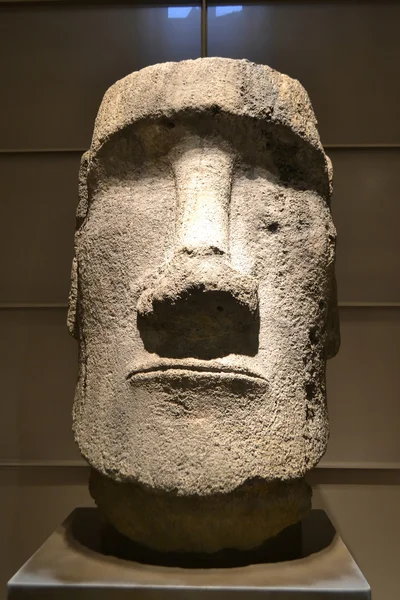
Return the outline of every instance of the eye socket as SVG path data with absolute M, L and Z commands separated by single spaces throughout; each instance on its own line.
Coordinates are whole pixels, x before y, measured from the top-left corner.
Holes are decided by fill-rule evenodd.
M 276 233 L 280 227 L 279 221 L 275 221 L 271 220 L 269 216 L 265 216 L 267 217 L 262 218 L 260 229 L 267 231 L 270 233 Z
M 274 233 L 279 229 L 279 223 L 274 221 L 274 222 L 269 223 L 266 228 L 269 232 Z

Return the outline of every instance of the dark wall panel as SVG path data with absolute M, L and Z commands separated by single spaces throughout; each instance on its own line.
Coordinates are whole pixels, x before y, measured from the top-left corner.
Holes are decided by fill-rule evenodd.
M 1 433 L 0 438 L 0 461 L 6 459 L 21 460 L 74 460 L 80 458 L 71 433 L 72 419 L 71 415 L 77 368 L 77 343 L 69 336 L 66 326 L 66 310 L 53 309 L 49 310 L 36 309 L 30 310 L 0 310 L 0 356 L 2 389 L 0 408 Z
M 327 380 L 328 404 L 331 427 L 331 436 L 327 453 L 321 462 L 321 466 L 328 464 L 334 465 L 385 466 L 400 467 L 400 438 L 399 434 L 400 412 L 400 383 L 397 375 L 400 363 L 400 311 L 396 309 L 370 309 L 342 308 L 340 312 L 342 343 L 338 356 L 328 362 Z
M 256 5 L 248 5 L 235 12 L 217 11 L 215 6 L 209 8 L 209 55 L 249 59 L 255 62 L 266 64 L 301 81 L 309 93 L 319 121 L 322 140 L 326 144 L 383 143 L 400 143 L 400 120 L 397 115 L 400 102 L 400 79 L 397 75 L 400 58 L 400 48 L 398 30 L 400 19 L 400 3 L 386 0 L 378 1 L 367 0 L 342 2 L 321 0 L 317 2 L 302 1 L 290 2 L 268 2 Z
M 399 188 L 400 182 L 400 150 L 327 150 L 333 162 L 334 172 L 333 216 L 338 233 L 337 256 L 338 299 L 343 302 L 400 302 L 400 235 L 399 231 L 400 213 Z
M 79 153 L 43 154 L 0 154 L 0 178 L 2 190 L 2 198 L 0 204 L 0 255 L 5 258 L 1 262 L 0 303 L 18 303 L 35 302 L 66 303 L 68 296 L 71 264 L 73 253 L 73 242 L 75 222 L 75 212 L 78 200 L 78 173 L 80 157 Z
M 195 7 L 186 18 L 171 18 L 168 7 L 80 6 L 61 6 L 54 3 L 48 5 L 30 6 L 0 7 L 0 79 L 2 83 L 2 92 L 0 96 L 0 148 L 86 148 L 90 143 L 94 119 L 103 94 L 111 84 L 133 71 L 158 62 L 172 61 L 200 57 L 200 11 Z

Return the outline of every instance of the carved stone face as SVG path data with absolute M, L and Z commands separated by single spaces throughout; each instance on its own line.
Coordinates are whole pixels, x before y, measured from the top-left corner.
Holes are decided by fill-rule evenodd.
M 118 113 L 106 96 L 99 114 L 92 148 L 83 161 L 81 202 L 76 240 L 76 277 L 72 289 L 72 326 L 80 342 L 80 368 L 74 408 L 74 432 L 82 454 L 96 471 L 116 481 L 140 483 L 154 490 L 186 496 L 229 493 L 251 480 L 288 481 L 302 477 L 325 453 L 328 435 L 325 383 L 325 361 L 337 348 L 334 281 L 335 233 L 329 206 L 329 166 L 317 140 L 299 124 L 298 113 L 312 110 L 303 89 L 303 108 L 289 87 L 300 84 L 265 67 L 224 59 L 204 59 L 171 66 L 159 65 L 134 74 L 131 97 L 136 98 L 143 83 L 163 74 L 164 96 L 154 111 L 146 100 L 138 117 L 120 104 Z M 286 121 L 276 118 L 278 99 L 268 113 L 268 97 L 259 105 L 264 118 L 256 115 L 246 99 L 240 112 L 231 96 L 243 82 L 243 73 L 255 73 L 253 84 L 247 75 L 247 87 L 259 85 L 260 72 L 268 91 L 279 84 L 286 90 Z M 214 104 L 204 108 L 196 98 L 196 76 L 200 82 L 205 65 L 208 76 L 218 81 L 224 72 L 226 88 L 215 91 Z M 185 87 L 194 87 L 189 101 L 181 99 L 176 89 L 177 78 Z M 115 94 L 129 105 L 129 96 L 118 81 Z M 105 136 L 101 119 L 111 131 Z

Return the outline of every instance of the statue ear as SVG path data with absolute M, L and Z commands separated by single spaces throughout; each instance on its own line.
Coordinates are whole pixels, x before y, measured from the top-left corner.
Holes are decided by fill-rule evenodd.
M 333 358 L 338 352 L 340 345 L 340 333 L 339 316 L 337 300 L 337 290 L 336 279 L 333 273 L 331 281 L 331 291 L 326 324 L 326 335 L 324 351 L 326 359 Z
M 78 339 L 78 324 L 77 319 L 78 297 L 78 265 L 76 257 L 73 258 L 71 273 L 71 280 L 69 296 L 68 305 L 67 326 L 70 333 L 75 339 Z
M 79 201 L 76 213 L 76 222 L 75 245 L 76 243 L 79 230 L 87 215 L 88 209 L 88 193 L 87 178 L 91 153 L 88 151 L 82 155 L 81 160 L 79 174 Z M 78 301 L 78 262 L 76 256 L 74 256 L 71 271 L 71 280 L 69 296 L 67 322 L 68 330 L 73 337 L 78 338 L 78 323 L 77 319 Z
M 88 191 L 88 184 L 87 180 L 91 156 L 91 152 L 87 151 L 82 155 L 80 164 L 79 175 L 79 201 L 78 206 L 76 212 L 76 230 L 77 232 L 87 216 L 89 204 Z

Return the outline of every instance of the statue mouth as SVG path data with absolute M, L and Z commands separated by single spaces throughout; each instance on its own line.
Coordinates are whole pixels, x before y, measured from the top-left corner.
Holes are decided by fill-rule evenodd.
M 187 375 L 191 375 L 195 377 L 231 377 L 249 380 L 255 380 L 261 382 L 266 383 L 266 379 L 261 373 L 244 366 L 231 366 L 213 361 L 207 361 L 192 359 L 186 361 L 170 360 L 165 359 L 156 362 L 140 365 L 130 371 L 126 378 L 129 381 L 134 381 L 142 377 L 160 376 L 164 375 L 168 377 L 172 376 Z

